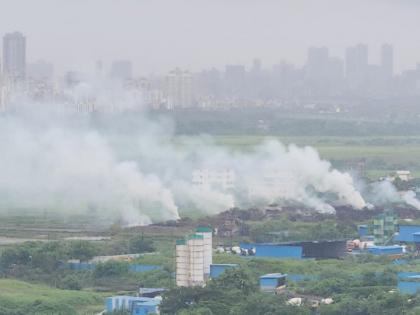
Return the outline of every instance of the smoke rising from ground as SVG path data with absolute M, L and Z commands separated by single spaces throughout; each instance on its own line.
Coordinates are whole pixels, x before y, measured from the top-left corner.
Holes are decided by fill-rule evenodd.
M 334 213 L 331 201 L 350 205 L 360 210 L 367 205 L 356 187 L 350 174 L 335 170 L 328 161 L 322 160 L 316 150 L 310 147 L 285 146 L 276 140 L 269 140 L 255 147 L 249 152 L 240 152 L 214 144 L 211 137 L 174 138 L 172 123 L 164 118 L 151 118 L 139 109 L 137 96 L 118 95 L 123 91 L 104 92 L 89 86 L 83 86 L 75 91 L 78 100 L 94 100 L 97 105 L 108 110 L 118 108 L 136 111 L 121 113 L 89 114 L 75 113 L 59 104 L 47 105 L 21 101 L 21 105 L 0 115 L 0 209 L 25 209 L 46 210 L 68 213 L 94 211 L 102 216 L 113 218 L 121 218 L 124 223 L 130 225 L 146 224 L 162 220 L 178 219 L 182 211 L 194 211 L 206 214 L 214 214 L 236 206 L 265 206 L 272 203 L 302 205 L 324 213 Z M 233 186 L 226 189 L 217 182 L 202 186 L 193 185 L 192 178 L 193 171 L 205 169 L 217 172 L 230 169 L 235 175 Z M 375 194 L 391 200 L 394 192 L 387 192 L 381 186 Z M 404 201 L 417 207 L 415 196 L 406 195 Z
M 416 197 L 416 193 L 410 190 L 403 192 L 398 192 L 395 186 L 388 180 L 384 180 L 373 184 L 370 192 L 369 197 L 373 204 L 378 205 L 384 206 L 388 205 L 392 203 L 397 203 L 406 204 L 420 211 L 420 201 Z

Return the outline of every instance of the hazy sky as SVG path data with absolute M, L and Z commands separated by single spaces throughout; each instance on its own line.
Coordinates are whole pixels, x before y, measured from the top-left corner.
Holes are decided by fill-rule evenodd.
M 92 71 L 95 60 L 103 60 L 106 65 L 115 59 L 129 59 L 133 61 L 136 74 L 161 73 L 178 66 L 192 70 L 214 66 L 221 68 L 227 63 L 240 63 L 250 65 L 254 57 L 262 58 L 263 66 L 268 67 L 284 59 L 299 64 L 304 62 L 308 46 L 329 46 L 332 55 L 342 57 L 346 46 L 362 42 L 370 45 L 370 59 L 372 63 L 378 62 L 380 45 L 385 42 L 395 45 L 396 70 L 413 68 L 420 59 L 420 1 L 414 0 L 164 0 L 0 0 L 0 35 L 17 29 L 27 36 L 28 61 L 43 59 L 53 62 L 58 72 L 74 69 Z

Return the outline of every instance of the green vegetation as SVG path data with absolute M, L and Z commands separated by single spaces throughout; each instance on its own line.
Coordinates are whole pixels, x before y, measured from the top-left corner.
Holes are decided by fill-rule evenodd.
M 21 305 L 16 306 L 21 296 L 14 291 L 4 295 L 0 284 L 0 314 L 22 314 L 32 308 L 41 314 L 92 314 L 103 309 L 103 297 L 118 294 L 135 294 L 139 286 L 150 287 L 165 287 L 170 289 L 164 296 L 162 314 L 180 315 L 195 314 L 253 314 L 401 314 L 417 314 L 420 306 L 420 298 L 400 295 L 396 289 L 396 273 L 402 271 L 420 271 L 420 261 L 411 254 L 404 257 L 410 260 L 404 265 L 394 265 L 388 257 L 365 255 L 351 255 L 342 260 L 285 260 L 244 257 L 232 254 L 214 254 L 213 263 L 237 263 L 239 268 L 226 272 L 220 278 L 210 281 L 205 288 L 176 288 L 173 276 L 175 262 L 174 251 L 174 240 L 192 231 L 206 219 L 186 220 L 187 225 L 174 228 L 170 225 L 139 228 L 113 228 L 103 233 L 112 237 L 99 241 L 60 240 L 7 245 L 0 248 L 0 277 L 0 281 L 12 281 L 9 287 L 13 288 L 15 282 L 26 287 L 35 296 L 41 291 L 41 298 L 25 299 Z M 236 244 L 241 241 L 276 242 L 317 239 L 350 238 L 356 237 L 356 225 L 362 223 L 348 218 L 343 221 L 331 215 L 310 215 L 285 212 L 276 216 L 257 219 L 258 215 L 239 211 L 235 214 L 242 219 L 240 233 L 231 238 L 218 236 L 215 240 L 218 244 Z M 307 275 L 310 279 L 298 282 L 288 281 L 286 294 L 276 296 L 259 292 L 258 279 L 263 273 L 281 273 Z M 70 259 L 88 260 L 93 255 L 112 255 L 142 251 L 142 256 L 129 262 L 113 261 L 98 264 L 91 270 L 77 271 L 68 269 L 66 262 Z M 285 302 L 293 296 L 326 298 L 331 297 L 335 302 L 330 305 L 321 305 L 316 308 L 307 303 L 300 307 L 290 306 Z M 163 269 L 140 273 L 130 271 L 129 263 L 161 265 Z M 54 293 L 61 297 L 57 300 Z
M 293 222 L 283 215 L 281 218 L 262 221 L 248 221 L 246 225 L 249 232 L 249 240 L 256 242 L 275 242 L 298 241 L 312 240 L 341 239 L 353 238 L 357 237 L 356 226 L 345 223 L 339 223 L 335 220 L 331 219 L 324 220 L 315 224 L 312 222 L 305 222 L 299 221 Z
M 91 314 L 99 312 L 104 308 L 104 300 L 103 296 L 91 292 L 73 291 L 53 289 L 44 285 L 37 285 L 15 280 L 5 279 L 0 279 L 0 315 L 7 315 L 45 314 Z
M 378 277 L 374 272 L 367 272 L 358 277 L 332 272 L 320 280 L 301 284 L 301 289 L 295 290 L 302 294 L 312 294 L 312 296 L 327 296 L 333 298 L 334 303 L 330 305 L 322 305 L 318 308 L 314 308 L 311 303 L 304 302 L 302 306 L 291 306 L 286 303 L 288 298 L 286 294 L 275 295 L 260 293 L 254 276 L 246 269 L 232 269 L 225 272 L 218 278 L 209 282 L 205 288 L 177 288 L 170 291 L 165 295 L 161 308 L 162 314 L 176 314 L 180 315 L 195 314 L 265 315 L 270 314 L 326 314 L 330 315 L 355 314 L 365 315 L 396 314 L 418 314 L 420 302 L 420 297 L 409 298 L 391 290 L 395 280 L 387 272 Z

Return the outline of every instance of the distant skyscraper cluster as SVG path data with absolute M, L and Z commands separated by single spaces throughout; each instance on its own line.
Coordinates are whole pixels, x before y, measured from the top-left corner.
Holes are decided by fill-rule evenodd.
M 135 74 L 132 62 L 126 59 L 115 60 L 108 65 L 102 61 L 96 61 L 93 70 L 94 78 L 98 80 L 110 80 L 121 83 L 122 88 L 139 92 L 142 96 L 144 104 L 154 109 L 224 108 L 229 107 L 272 106 L 287 103 L 299 104 L 332 101 L 350 103 L 355 99 L 389 99 L 420 96 L 420 65 L 413 69 L 404 71 L 397 75 L 394 70 L 394 49 L 392 45 L 383 44 L 380 51 L 380 61 L 376 64 L 369 64 L 369 49 L 367 45 L 359 44 L 346 48 L 343 59 L 331 55 L 328 47 L 309 47 L 304 65 L 299 67 L 284 61 L 271 67 L 264 67 L 261 59 L 254 59 L 250 67 L 240 64 L 228 64 L 221 70 L 213 68 L 197 72 L 176 68 L 164 75 L 144 76 L 140 77 Z M 68 90 L 73 90 L 89 76 L 74 69 L 66 72 L 63 76 L 57 77 L 54 72 L 54 66 L 46 61 L 27 62 L 26 47 L 26 37 L 17 31 L 3 35 L 0 84 L 0 109 L 4 109 L 8 96 L 13 89 L 23 90 L 26 95 L 36 100 L 65 100 Z M 76 107 L 83 111 L 97 110 L 94 100 L 90 99 L 85 102 Z

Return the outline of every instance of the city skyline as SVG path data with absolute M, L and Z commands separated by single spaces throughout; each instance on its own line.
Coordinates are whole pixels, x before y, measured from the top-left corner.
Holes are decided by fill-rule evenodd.
M 396 61 L 394 51 L 394 45 L 390 43 L 382 43 L 378 55 L 373 58 L 369 45 L 362 43 L 358 43 L 347 47 L 346 46 L 341 56 L 331 55 L 329 46 L 311 46 L 307 47 L 305 57 L 302 64 L 295 64 L 288 60 L 284 59 L 276 63 L 267 65 L 262 59 L 256 56 L 244 63 L 227 63 L 218 67 L 207 65 L 200 69 L 193 70 L 189 68 L 183 68 L 183 70 L 193 73 L 199 73 L 203 71 L 214 70 L 222 71 L 234 67 L 244 67 L 246 71 L 254 71 L 257 63 L 258 71 L 270 71 L 283 64 L 287 64 L 297 68 L 310 68 L 312 63 L 319 63 L 315 66 L 322 67 L 323 58 L 330 59 L 338 65 L 338 63 L 343 63 L 343 67 L 342 71 L 346 74 L 348 68 L 354 67 L 356 64 L 348 64 L 348 60 L 356 53 L 353 59 L 358 59 L 362 58 L 362 63 L 366 66 L 377 66 L 382 67 L 386 66 L 390 76 L 399 75 L 407 71 L 416 69 L 420 63 L 420 61 L 413 64 L 411 68 L 403 69 L 399 72 L 395 71 L 395 65 Z M 54 64 L 44 58 L 32 59 L 27 53 L 26 43 L 27 37 L 21 31 L 14 31 L 3 34 L 2 43 L 3 48 L 0 60 L 0 65 L 3 73 L 7 72 L 8 65 L 7 54 L 10 45 L 9 42 L 21 43 L 19 48 L 22 52 L 19 57 L 19 62 L 13 60 L 14 63 L 19 63 L 22 78 L 25 78 L 27 69 L 36 77 L 38 72 L 48 73 L 52 77 L 55 68 Z M 117 58 L 106 63 L 102 60 L 91 60 L 91 69 L 78 70 L 69 68 L 63 73 L 58 74 L 62 77 L 66 75 L 70 72 L 77 72 L 89 75 L 106 75 L 112 78 L 125 79 L 131 79 L 137 77 L 148 76 L 144 73 L 140 74 L 133 71 L 134 65 L 132 60 L 127 59 Z M 166 75 L 181 67 L 175 64 L 165 72 L 156 75 Z M 379 59 L 374 63 L 370 62 L 373 59 Z
M 226 64 L 245 64 L 257 56 L 268 65 L 275 65 L 283 59 L 302 66 L 306 57 L 306 48 L 310 46 L 329 46 L 333 56 L 342 56 L 346 47 L 362 43 L 369 45 L 371 52 L 370 63 L 378 63 L 381 43 L 391 43 L 395 46 L 396 72 L 414 67 L 420 58 L 420 42 L 412 35 L 417 26 L 420 7 L 415 1 L 368 1 L 320 0 L 315 3 L 306 0 L 292 1 L 211 1 L 139 1 L 123 0 L 120 5 L 112 1 L 60 1 L 44 0 L 35 2 L 24 0 L 11 1 L 3 0 L 8 9 L 0 12 L 0 34 L 19 30 L 26 35 L 30 47 L 28 63 L 42 58 L 55 64 L 58 74 L 71 70 L 92 70 L 97 59 L 107 64 L 115 60 L 126 59 L 134 63 L 134 73 L 143 75 L 166 73 L 177 66 L 195 71 L 203 68 L 220 67 Z M 45 23 L 37 23 L 38 17 L 44 17 Z
M 54 65 L 46 61 L 38 61 L 34 63 L 27 63 L 27 37 L 20 32 L 6 33 L 3 38 L 3 62 L 0 80 L 0 108 L 5 109 L 15 93 L 23 93 L 35 100 L 65 100 L 67 91 L 75 97 L 74 89 L 86 83 L 105 87 L 107 81 L 127 91 L 136 91 L 142 95 L 143 101 L 147 106 L 154 109 L 203 108 L 213 108 L 224 107 L 273 105 L 298 99 L 311 101 L 324 100 L 334 101 L 338 98 L 348 101 L 354 97 L 387 99 L 416 96 L 420 94 L 420 62 L 414 68 L 405 70 L 400 74 L 395 74 L 394 46 L 387 43 L 382 43 L 378 63 L 371 64 L 369 45 L 361 44 L 346 47 L 343 58 L 339 58 L 331 54 L 328 46 L 306 48 L 306 62 L 301 67 L 284 61 L 267 69 L 261 59 L 254 58 L 250 67 L 240 64 L 225 64 L 223 69 L 208 68 L 195 72 L 188 68 L 175 67 L 167 73 L 159 75 L 140 76 L 134 73 L 132 60 L 118 59 L 107 65 L 101 60 L 94 62 L 94 72 L 71 70 L 62 75 L 54 76 Z M 85 101 L 76 101 L 75 106 L 81 110 L 93 111 L 97 109 L 97 104 L 87 97 Z

